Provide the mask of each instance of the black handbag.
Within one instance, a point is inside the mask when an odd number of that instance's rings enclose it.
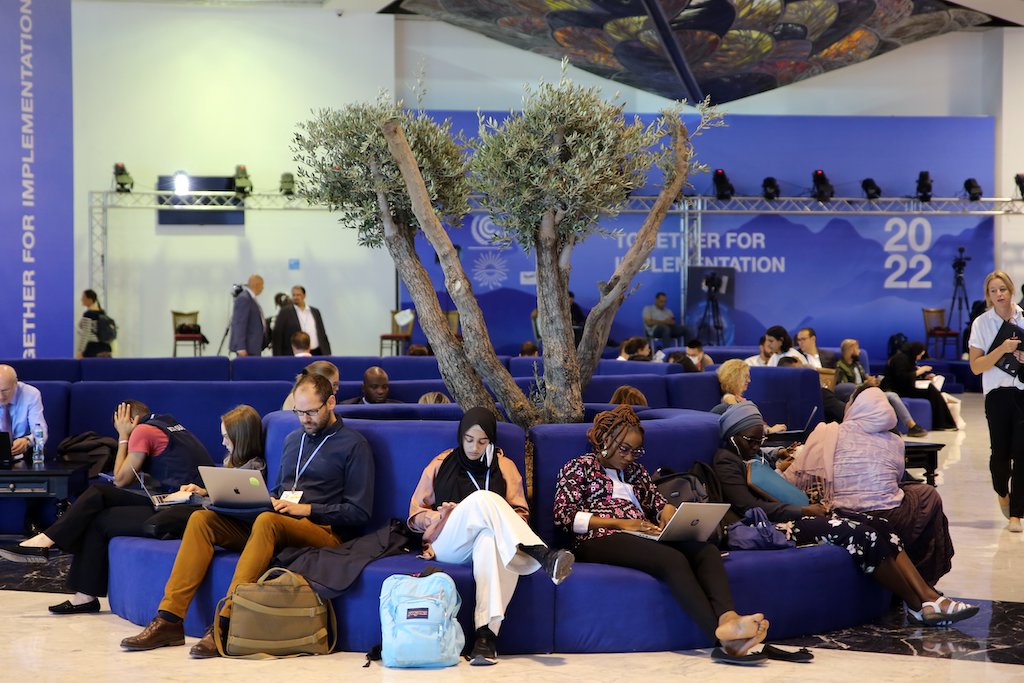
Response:
[[[188,504],[181,504],[167,507],[156,512],[143,523],[143,531],[146,536],[162,540],[178,539],[182,538],[189,518],[194,511],[204,508],[202,505]]]

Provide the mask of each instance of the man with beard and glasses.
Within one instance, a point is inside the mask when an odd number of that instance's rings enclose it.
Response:
[[[184,644],[183,620],[189,605],[211,565],[215,545],[241,553],[227,595],[231,596],[238,584],[255,582],[269,567],[272,557],[284,547],[333,547],[358,535],[358,530],[370,520],[374,486],[374,465],[370,446],[361,435],[346,426],[334,415],[335,399],[331,383],[320,375],[302,374],[293,387],[294,409],[301,428],[289,434],[284,443],[277,483],[270,493],[275,511],[261,512],[255,519],[222,515],[207,509],[195,512],[190,518],[156,616],[141,634],[122,640],[121,647],[127,650],[145,650]],[[202,639],[190,649],[191,657],[202,658],[219,656],[211,625]],[[230,597],[218,616],[224,622],[230,617],[231,605]]]

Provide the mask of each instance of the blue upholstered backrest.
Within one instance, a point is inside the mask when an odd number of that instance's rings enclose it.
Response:
[[[646,454],[641,463],[651,472],[662,466],[670,467],[676,471],[685,471],[697,460],[710,461],[718,445],[718,419],[715,415],[693,411],[679,411],[679,416],[644,421]],[[565,541],[560,536],[556,536],[553,521],[553,502],[558,473],[566,462],[590,449],[585,436],[591,423],[566,425],[540,425],[531,429],[529,434],[534,446],[535,505],[533,526],[546,542]]]
[[[669,399],[669,403],[672,407],[708,411],[721,401],[721,390],[717,375],[712,372],[708,371],[697,373],[684,373],[666,378],[666,385]]]
[[[48,436],[45,448],[47,455],[52,456],[56,455],[58,445],[68,434],[68,408],[72,383],[60,381],[35,381],[30,384],[40,391],[43,407],[44,417],[47,423]]]
[[[230,360],[225,356],[209,356],[207,357],[131,358],[85,358],[81,360],[81,381],[163,380],[190,381],[226,381],[230,379]]]
[[[387,356],[380,359],[380,365],[388,373],[390,381],[402,380],[441,379],[436,357],[431,356]]]
[[[823,420],[823,407],[819,375],[816,371],[808,368],[774,367],[751,367],[751,383],[743,395],[756,404],[768,424],[784,423],[791,429],[803,429],[812,410],[816,405],[817,409],[812,426]]]
[[[585,402],[603,403],[609,401],[617,388],[623,385],[630,385],[640,390],[646,396],[649,407],[658,408],[669,406],[668,395],[666,388],[666,376],[649,374],[636,374],[632,375],[594,375],[582,393]]]
[[[265,381],[272,380],[293,382],[296,376],[308,365],[316,359],[304,357],[284,356],[274,356],[272,357],[237,357],[231,361],[231,379],[238,381]]]
[[[367,439],[374,453],[375,471],[374,511],[368,528],[377,528],[393,516],[404,520],[408,515],[410,498],[424,468],[433,457],[457,444],[457,422],[451,421],[363,420],[345,418],[345,424],[359,432]],[[289,413],[279,411],[263,418],[267,436],[268,478],[272,486],[277,480],[282,448],[287,435],[298,428],[298,419]],[[523,475],[525,466],[525,433],[518,427],[508,423],[498,423],[498,444]]]
[[[422,394],[433,391],[438,391],[452,398],[442,379],[422,379],[420,380],[390,380],[388,398],[406,403],[416,403]],[[337,396],[339,401],[362,395],[362,382],[341,381]]]
[[[57,381],[76,382],[81,380],[81,361],[74,359],[29,359],[18,358],[14,359],[0,360],[0,364],[9,365],[14,368],[20,380],[32,384],[36,381]]]
[[[682,373],[683,369],[681,365],[677,363],[654,362],[644,361],[620,361],[616,359],[603,359],[598,361],[595,375],[604,375],[643,374],[668,375]]]
[[[336,413],[346,418],[393,420],[460,420],[464,411],[458,404],[451,403],[445,404],[390,403],[386,404],[371,404],[337,405]]]
[[[169,413],[202,441],[216,462],[223,454],[220,431],[220,416],[241,403],[250,405],[262,415],[280,408],[291,387],[291,382],[169,381],[106,381],[102,382],[79,382],[71,385],[71,393],[68,434],[76,434],[89,430],[105,434],[112,434],[112,416],[119,402],[128,399],[136,399],[145,402],[156,413]]]
[[[543,359],[540,357],[517,357],[508,358],[508,365],[510,374],[514,377],[524,377],[533,378],[535,374],[535,365],[536,367],[536,376],[543,377],[544,370]]]

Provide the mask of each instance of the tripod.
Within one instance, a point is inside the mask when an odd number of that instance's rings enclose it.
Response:
[[[223,347],[228,338],[231,328],[232,315],[229,312],[228,322],[218,348],[216,355],[221,355]]]
[[[969,306],[965,288],[963,272],[955,270],[954,287],[950,305],[947,323],[950,329],[957,331],[958,335],[962,334],[963,326],[962,319],[964,310],[969,310]],[[956,312],[956,319],[957,323],[956,328],[952,326],[954,311]]]
[[[718,302],[718,288],[709,286],[707,290],[703,314],[698,326],[698,338],[705,341],[710,345],[721,345],[723,338],[723,325],[720,314]]]

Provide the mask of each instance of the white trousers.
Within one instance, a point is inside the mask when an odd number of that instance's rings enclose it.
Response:
[[[438,561],[460,564],[472,563],[476,589],[474,619],[476,628],[487,625],[496,635],[520,576],[527,575],[540,568],[540,563],[519,550],[518,545],[544,545],[542,541],[502,496],[490,491],[480,490],[467,497],[455,507],[432,546]]]

